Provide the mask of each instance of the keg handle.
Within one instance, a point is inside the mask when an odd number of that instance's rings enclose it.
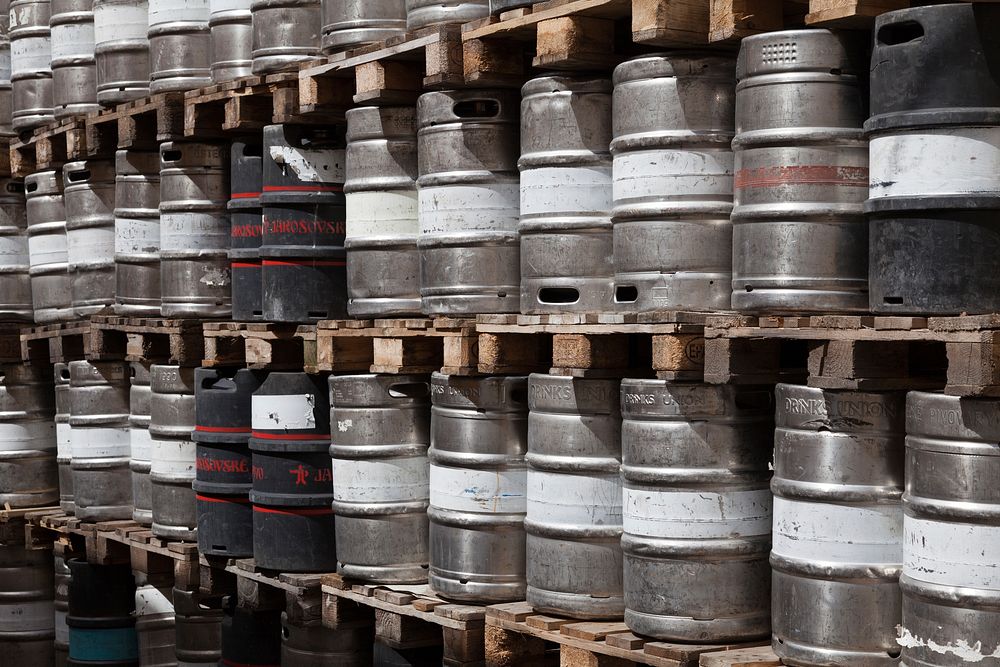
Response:
[[[166,151],[161,152],[161,159],[163,162],[170,163],[179,161],[182,157],[182,151],[177,149],[164,150]]]
[[[478,98],[458,101],[453,104],[452,112],[456,117],[465,119],[486,118],[493,118],[498,117],[501,113],[501,104],[499,100],[492,98]]]
[[[419,398],[428,396],[430,392],[429,384],[425,382],[400,382],[387,385],[387,391],[388,395],[393,398]]]
[[[204,390],[224,391],[231,392],[236,391],[236,384],[233,378],[226,376],[219,376],[217,377],[207,377],[203,379],[200,388]]]
[[[881,25],[877,31],[876,38],[880,45],[885,46],[899,46],[920,40],[926,35],[922,24],[912,18],[908,17],[898,22],[891,22]]]
[[[90,170],[85,168],[80,170],[74,171],[70,171],[66,172],[67,179],[71,182],[78,182],[82,181],[89,180],[91,176]]]

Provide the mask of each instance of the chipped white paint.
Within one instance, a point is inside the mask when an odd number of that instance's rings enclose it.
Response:
[[[135,461],[147,463],[151,461],[152,453],[152,438],[148,430],[144,428],[136,428],[134,427],[130,429],[130,447],[131,459]]]
[[[195,443],[189,440],[180,440],[176,439],[164,440],[153,437],[151,451],[151,463],[150,474],[154,479],[160,476],[171,478],[178,476],[193,476],[195,471],[196,449]]]
[[[900,504],[850,504],[818,503],[775,497],[773,505],[773,552],[785,557],[807,561],[846,563],[897,564],[902,561],[903,511]]]
[[[520,218],[571,218],[575,217],[594,218],[606,218],[609,224],[612,200],[611,181],[611,164],[580,167],[541,167],[522,170],[520,181]]]
[[[996,558],[1000,550],[1000,526],[956,522],[934,521],[908,516],[904,518],[904,534],[903,573],[914,579],[934,584],[1000,591],[1000,559]]]
[[[291,394],[289,395],[271,395],[261,396],[253,395],[251,403],[251,421],[253,429],[268,430],[310,430],[316,428],[314,409],[315,405],[315,394]]]
[[[659,149],[628,151],[615,156],[613,163],[613,194],[616,217],[629,209],[649,206],[651,216],[656,210],[669,209],[673,201],[677,207],[689,206],[692,200],[732,200],[733,191],[734,156],[729,147],[717,149],[683,150]]]
[[[342,433],[350,431],[353,426],[353,419],[346,419],[344,420],[337,420],[337,430]]]
[[[599,473],[591,471],[581,474],[565,472],[554,473],[529,468],[527,475],[527,519],[537,523],[550,525],[620,527],[622,523],[622,484],[619,473]]]
[[[345,172],[346,152],[342,149],[337,150],[333,149],[313,150],[288,146],[270,146],[269,151],[269,156],[275,163],[292,172],[299,181],[310,183],[343,183],[345,179]]]
[[[623,528],[627,534],[666,538],[711,539],[769,534],[771,530],[771,494],[769,489],[718,492],[659,489],[632,485],[627,482],[624,489]]]
[[[430,502],[432,507],[453,511],[479,513],[525,513],[527,509],[527,470],[525,466],[504,468],[488,469],[457,468],[432,464],[430,468]]]
[[[99,46],[110,42],[132,40],[143,42],[147,40],[148,20],[148,9],[147,2],[136,0],[118,0],[112,1],[105,0],[94,4],[94,43]]]
[[[421,187],[419,191],[419,221],[421,234],[448,233],[470,231],[516,231],[519,218],[520,194],[518,180],[476,184]]]
[[[904,648],[923,648],[942,655],[952,655],[965,662],[976,664],[988,659],[1000,659],[1000,645],[998,645],[989,653],[983,652],[989,650],[988,646],[984,649],[982,641],[977,639],[971,643],[964,639],[959,639],[952,643],[943,644],[935,641],[931,638],[923,638],[914,636],[909,630],[901,626],[897,626],[898,634],[897,643]]]
[[[230,284],[231,280],[231,273],[230,269],[224,268],[215,268],[209,267],[204,272],[199,280],[199,282],[208,286],[220,287],[224,287]]]

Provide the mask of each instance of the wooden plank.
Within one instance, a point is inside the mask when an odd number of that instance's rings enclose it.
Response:
[[[628,632],[628,627],[622,622],[583,622],[581,623],[571,623],[565,624],[560,627],[560,632],[565,635],[582,639],[593,641],[598,641],[602,640],[609,634],[620,632]]]
[[[699,667],[778,667],[781,663],[770,647],[737,649],[719,652],[710,652],[702,654],[699,659]]]
[[[637,43],[661,46],[674,46],[686,44],[703,45],[707,43],[709,31],[709,3],[704,0],[632,0],[632,40]]]
[[[606,18],[620,18],[628,15],[631,9],[631,0],[575,0],[506,21],[498,21],[486,19],[463,26],[462,40],[466,41],[500,37],[511,37],[523,39],[533,39],[535,35],[535,25],[543,21],[573,15]]]

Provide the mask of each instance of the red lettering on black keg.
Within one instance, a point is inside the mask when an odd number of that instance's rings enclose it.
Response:
[[[257,466],[252,466],[252,475],[253,479],[257,480],[261,480],[265,479],[264,468]]]
[[[231,226],[231,238],[257,238],[262,236],[263,232],[263,223],[249,223],[244,225],[235,225]]]
[[[301,464],[299,464],[296,468],[289,470],[289,473],[295,477],[295,486],[308,486],[309,470]]]
[[[238,473],[247,473],[247,463],[245,459],[212,459],[205,457],[201,457],[196,460],[196,469],[209,472]]]
[[[328,220],[288,219],[273,219],[265,217],[263,221],[264,227],[268,234],[287,234],[298,235],[327,234],[338,235],[346,233],[346,223],[343,219],[334,221]]]
[[[332,468],[324,468],[316,471],[313,477],[313,481],[319,483],[331,482],[332,484],[333,479],[332,472]]]

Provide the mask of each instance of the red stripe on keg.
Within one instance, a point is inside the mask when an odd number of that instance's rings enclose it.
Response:
[[[822,184],[849,187],[869,187],[869,171],[867,167],[854,167],[819,165],[807,165],[805,166],[787,166],[765,167],[742,169],[736,172],[734,180],[735,187],[740,188],[767,187],[797,184]]]
[[[239,497],[232,497],[231,499],[227,499],[220,497],[212,497],[196,494],[196,500],[201,501],[217,503],[228,503],[249,504],[250,502],[249,498]]]
[[[288,185],[286,186],[263,186],[263,192],[340,192],[344,189],[342,185]]]
[[[266,664],[260,663],[240,663],[222,658],[220,663],[229,667],[280,667],[280,665],[271,663]]]
[[[327,440],[331,438],[331,434],[276,434],[264,433],[256,431],[251,432],[252,437],[260,439],[283,440]]]
[[[261,268],[261,263],[259,262],[231,262],[231,268]]]
[[[260,196],[261,192],[240,192],[238,193],[231,193],[231,198],[234,199],[255,198]]]
[[[231,427],[209,426],[196,425],[195,431],[226,433],[250,433],[250,430],[243,427]]]
[[[345,261],[310,260],[292,261],[263,260],[262,264],[265,266],[329,266],[342,267],[347,265]]]
[[[253,511],[257,512],[289,515],[312,516],[328,515],[334,513],[332,508],[312,508],[296,510],[281,510],[255,505],[253,505]]]

